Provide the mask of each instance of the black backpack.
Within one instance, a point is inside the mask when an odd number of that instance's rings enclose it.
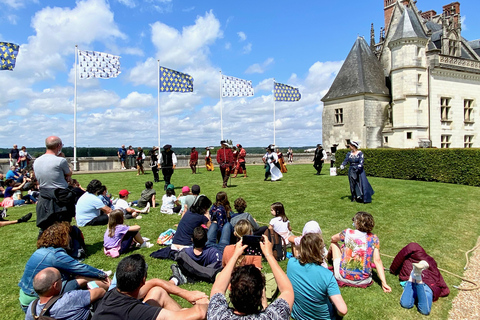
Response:
[[[273,230],[269,229],[267,229],[264,234],[268,237],[269,241],[273,244],[272,252],[277,261],[280,261],[285,260],[286,256],[286,245],[285,241],[278,233]]]
[[[36,309],[39,299],[34,300],[31,307],[31,311],[33,319],[38,320],[54,320],[56,319],[49,316],[44,315],[47,314],[49,315],[49,311],[52,306],[62,297],[62,295],[58,295],[53,297],[47,302],[38,316],[36,314]]]

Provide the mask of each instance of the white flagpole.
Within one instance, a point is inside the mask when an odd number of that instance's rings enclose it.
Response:
[[[157,101],[158,125],[158,129],[157,127],[158,133],[158,148],[161,148],[160,143],[160,93],[160,67],[159,60],[157,60]]]
[[[219,85],[220,93],[220,114],[221,120],[220,124],[221,128],[221,140],[224,140],[223,125],[223,107],[222,82],[222,73],[220,70],[220,87]]]
[[[273,144],[276,145],[276,123],[275,106],[275,79],[273,79],[273,95],[272,93],[273,101]]]
[[[74,167],[74,171],[77,171],[77,143],[76,139],[77,133],[77,118],[76,120],[77,114],[77,67],[78,45],[75,45],[75,69],[74,90],[74,157],[73,161]]]

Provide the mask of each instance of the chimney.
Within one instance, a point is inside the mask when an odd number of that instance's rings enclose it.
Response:
[[[392,17],[394,6],[397,0],[384,0],[384,12],[385,26],[385,30],[387,30],[389,26],[390,22],[390,21]]]
[[[443,13],[445,18],[448,18],[453,17],[455,27],[456,26],[457,27],[459,23],[460,11],[460,3],[458,2],[454,2],[447,5],[443,6]]]
[[[421,13],[422,18],[426,20],[430,20],[437,14],[436,11],[433,10],[429,10],[429,11]]]

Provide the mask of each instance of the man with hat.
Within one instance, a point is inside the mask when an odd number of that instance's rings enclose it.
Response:
[[[228,143],[224,140],[223,140],[219,143],[221,143],[221,149],[218,150],[216,158],[217,162],[220,166],[220,168],[222,176],[223,184],[222,188],[227,188],[227,183],[230,176],[230,172],[233,165],[234,160],[233,159],[233,155],[232,151],[229,147]]]
[[[317,172],[316,175],[320,175],[323,165],[324,161],[328,158],[327,157],[326,153],[321,144],[317,144],[317,148],[316,148],[314,157],[313,161],[314,163],[313,165]]]
[[[154,178],[154,182],[159,182],[159,176],[158,174],[159,170],[158,165],[158,157],[157,153],[158,149],[156,146],[153,146],[151,151],[149,152],[150,160],[150,165]]]
[[[173,147],[169,144],[167,144],[162,148],[164,149],[160,154],[159,162],[162,169],[162,173],[164,178],[164,189],[165,191],[167,187],[170,183],[171,179],[171,177],[173,174],[177,164],[177,158],[175,154],[171,149]]]

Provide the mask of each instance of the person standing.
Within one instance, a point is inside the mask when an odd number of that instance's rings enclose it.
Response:
[[[371,198],[374,193],[374,191],[369,182],[366,176],[364,169],[364,154],[358,149],[359,143],[355,141],[351,141],[349,145],[350,150],[347,154],[345,158],[340,167],[340,169],[344,169],[346,164],[349,163],[350,164],[349,168],[348,173],[351,195],[351,201],[354,201],[366,203],[370,203],[372,200]]]
[[[173,174],[177,164],[177,158],[175,154],[171,149],[173,147],[169,144],[167,144],[162,148],[165,149],[161,152],[159,162],[162,169],[162,173],[164,178],[165,185],[164,186],[164,190],[166,190],[168,185],[170,184],[171,178]]]
[[[145,159],[145,155],[143,149],[140,147],[138,147],[137,150],[136,162],[137,166],[137,176],[141,174],[144,175],[144,171],[143,164]]]
[[[16,166],[18,162],[19,156],[19,151],[16,144],[14,146],[13,144],[13,149],[10,150],[9,157],[10,166]]]
[[[190,158],[189,164],[192,171],[192,174],[196,174],[196,167],[198,163],[198,152],[197,152],[195,147],[194,147],[191,149]]]
[[[71,222],[75,214],[75,194],[68,189],[68,181],[73,174],[65,158],[57,156],[61,154],[63,145],[62,140],[56,136],[51,136],[45,139],[46,150],[45,154],[36,159],[33,165],[35,176],[39,184],[40,194],[36,208],[37,217],[36,222],[36,226],[44,230],[57,221],[66,221]]]
[[[210,147],[206,147],[205,163],[207,171],[214,171],[214,166],[211,157]]]
[[[135,160],[135,151],[131,145],[130,145],[127,150],[127,163],[126,165],[127,169],[136,169]]]
[[[320,175],[323,165],[323,164],[327,157],[326,153],[321,144],[317,144],[317,147],[315,151],[314,160],[313,158],[314,165],[313,165],[317,172],[316,175]]]
[[[224,140],[223,140],[219,143],[221,143],[221,149],[218,150],[216,158],[217,162],[220,166],[220,168],[222,176],[223,183],[222,187],[227,189],[227,183],[230,176],[230,172],[234,161],[232,151],[229,147],[228,143]]]
[[[153,146],[153,147],[149,154],[150,156],[150,165],[154,178],[154,182],[160,182],[158,173],[159,172],[158,163],[158,157],[157,153],[158,149],[156,146]]]
[[[24,169],[26,168],[28,164],[28,160],[32,158],[31,157],[26,150],[26,147],[24,146],[23,145],[19,153],[19,157],[20,169]]]
[[[286,173],[288,171],[285,165],[283,154],[280,150],[281,149],[277,148],[276,151],[278,159],[278,164],[279,162],[280,169],[282,173]]]
[[[121,148],[118,149],[117,153],[118,157],[121,162],[121,169],[126,171],[125,162],[127,151],[124,144],[123,146],[122,144]]]
[[[262,157],[262,159],[265,165],[265,177],[264,181],[268,181],[267,180],[269,176],[271,177],[271,181],[276,181],[282,178],[283,176],[280,170],[278,162],[278,157],[276,153],[275,154],[273,145],[269,145],[266,149],[267,150],[266,154]]]
[[[287,154],[288,161],[289,163],[293,163],[293,151],[291,147],[289,147]]]
[[[237,156],[237,166],[236,166],[233,178],[236,178],[240,167],[244,174],[244,178],[248,177],[247,176],[246,165],[245,167],[246,161],[245,162],[246,155],[246,151],[242,146],[241,144],[237,144],[238,151]]]

